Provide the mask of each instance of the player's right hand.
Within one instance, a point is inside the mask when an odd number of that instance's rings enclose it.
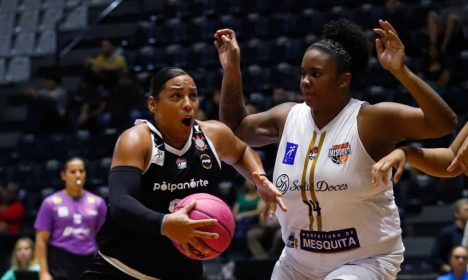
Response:
[[[216,219],[206,219],[194,220],[189,218],[188,213],[196,206],[196,200],[194,200],[189,203],[179,210],[167,215],[162,226],[162,234],[181,245],[187,254],[191,252],[190,247],[191,246],[200,252],[209,254],[209,249],[198,240],[198,238],[209,239],[214,239],[218,238],[218,234],[216,233],[198,230],[198,228],[215,225],[218,223]]]

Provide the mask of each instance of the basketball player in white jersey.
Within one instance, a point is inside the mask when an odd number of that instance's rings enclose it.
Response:
[[[353,83],[366,68],[369,55],[367,37],[356,26],[345,20],[328,23],[324,29],[324,37],[307,48],[302,59],[300,87],[305,103],[284,103],[264,112],[248,115],[245,109],[242,88],[239,48],[233,31],[228,29],[217,30],[215,43],[224,72],[220,105],[220,118],[242,139],[252,146],[259,146],[279,142],[276,162],[272,181],[283,194],[283,199],[289,211],[275,211],[281,226],[283,240],[286,245],[270,277],[275,280],[302,279],[380,280],[395,279],[402,263],[404,248],[402,241],[398,210],[395,204],[391,182],[374,186],[371,182],[371,169],[373,164],[393,149],[396,143],[404,139],[419,139],[442,136],[449,133],[456,125],[456,115],[431,87],[415,75],[404,63],[404,47],[390,22],[379,20],[379,28],[373,29],[380,37],[375,43],[380,64],[400,82],[417,102],[419,108],[388,102],[373,105],[351,98],[350,93]]]

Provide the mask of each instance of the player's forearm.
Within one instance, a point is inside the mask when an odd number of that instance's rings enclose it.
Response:
[[[404,147],[402,149],[405,153],[408,163],[417,169],[432,176],[439,177],[453,177],[458,175],[458,173],[451,173],[447,171],[447,168],[453,160],[454,156],[451,150],[446,148],[432,148],[430,149],[426,148]]]
[[[428,137],[439,137],[447,134],[457,126],[457,116],[450,108],[446,102],[426,83],[412,72],[410,69],[405,66],[401,71],[392,74],[395,76],[414,98],[424,114],[426,125],[431,128],[432,135],[428,135]]]
[[[43,240],[37,240],[36,243],[36,254],[37,260],[40,266],[40,272],[43,273],[49,273],[48,265],[47,260],[47,242]]]
[[[219,108],[219,113],[220,121],[226,124],[231,130],[235,131],[238,126],[242,120],[247,114],[243,93],[242,82],[242,77],[240,69],[234,70],[225,70],[222,81],[220,101]]]
[[[257,172],[260,174],[264,174],[265,172],[261,161],[258,155],[253,149],[248,146],[247,145],[241,157],[238,162],[233,165],[234,168],[246,179],[252,182],[253,182],[252,172]]]

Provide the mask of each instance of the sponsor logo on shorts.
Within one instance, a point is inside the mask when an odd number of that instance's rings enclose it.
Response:
[[[351,146],[348,142],[340,144],[334,145],[329,149],[328,156],[332,161],[334,163],[338,165],[344,164],[347,161],[351,154]]]
[[[153,191],[167,191],[174,192],[172,191],[191,189],[202,187],[206,187],[210,184],[208,180],[200,179],[196,180],[191,178],[190,182],[173,183],[169,183],[164,181],[161,183],[154,183],[153,187]]]
[[[343,230],[329,231],[326,232],[322,231],[315,231],[301,230],[299,238],[300,238],[300,249],[313,252],[320,253],[331,253],[345,251],[361,247],[357,234],[356,230],[353,228],[341,229]]]
[[[287,142],[286,147],[285,153],[282,161],[284,164],[293,165],[294,163],[295,158],[298,146],[298,144],[290,143],[292,142]]]

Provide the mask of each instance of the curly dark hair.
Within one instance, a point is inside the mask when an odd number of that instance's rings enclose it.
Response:
[[[370,45],[368,39],[360,27],[345,19],[338,19],[340,20],[331,21],[324,26],[323,33],[323,38],[311,45],[308,49],[318,49],[327,53],[333,57],[337,62],[339,67],[339,71],[343,72],[348,71],[356,78],[367,70],[367,66],[370,54]]]

